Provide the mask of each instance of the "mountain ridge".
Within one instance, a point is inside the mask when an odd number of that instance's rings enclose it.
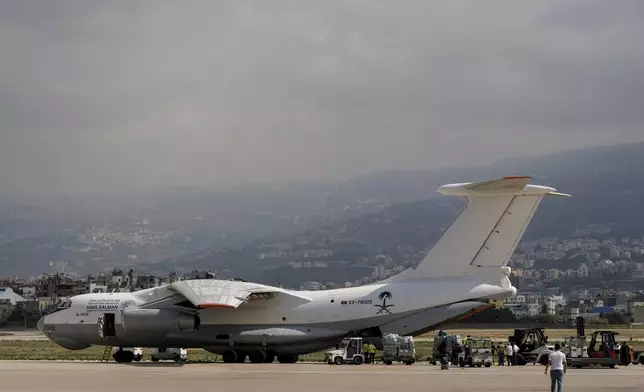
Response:
[[[409,247],[418,249],[430,246],[451,222],[462,207],[462,200],[437,194],[437,187],[446,183],[485,180],[510,175],[531,175],[532,183],[551,186],[574,197],[568,200],[545,200],[526,232],[526,238],[569,235],[578,228],[590,225],[603,225],[625,235],[642,234],[644,225],[633,211],[644,211],[644,182],[637,180],[644,177],[644,143],[630,143],[581,149],[529,158],[509,158],[481,167],[407,171],[395,170],[373,172],[341,183],[301,183],[288,185],[252,185],[223,192],[188,190],[133,197],[113,198],[107,195],[85,199],[66,199],[47,208],[6,202],[0,206],[0,274],[38,274],[49,261],[76,263],[79,271],[92,272],[126,264],[128,254],[139,254],[135,264],[143,268],[169,268],[174,263],[187,267],[225,268],[246,265],[240,274],[260,263],[251,249],[259,244],[304,238],[312,247],[345,238],[352,238],[351,252],[335,253],[344,258],[368,256],[379,250],[388,250],[400,260],[410,255],[395,249]],[[85,247],[74,238],[78,235],[87,236],[86,231],[93,226],[106,227],[122,236],[134,231],[158,233],[159,237],[171,233],[176,238],[164,247],[157,246],[144,252],[135,246],[122,249],[111,258],[108,251],[91,251],[87,254],[68,249]],[[252,260],[237,262],[224,261],[217,249],[244,250],[239,254]],[[52,252],[42,251],[44,245],[57,248]],[[87,259],[91,256],[104,259],[98,263]],[[14,239],[28,238],[23,243]]]

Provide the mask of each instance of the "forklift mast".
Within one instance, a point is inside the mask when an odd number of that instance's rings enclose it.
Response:
[[[580,338],[585,337],[585,321],[583,317],[579,316],[580,317],[577,317],[575,321],[576,323],[577,333],[577,337]]]

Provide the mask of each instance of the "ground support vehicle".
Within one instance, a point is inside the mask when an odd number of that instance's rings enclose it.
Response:
[[[152,348],[151,360],[154,362],[158,362],[160,360],[173,360],[176,362],[183,362],[187,361],[187,349],[183,348]]]
[[[458,361],[460,367],[467,365],[470,367],[482,367],[480,366],[491,367],[493,360],[493,356],[492,352],[493,344],[492,340],[488,338],[474,337],[469,337],[465,343],[463,351],[459,354]]]
[[[613,368],[622,363],[616,343],[615,337],[618,333],[611,331],[600,331],[602,330],[593,332],[587,351],[587,357],[572,357],[567,358],[567,362],[568,366],[579,368],[594,365],[596,365]]]
[[[644,352],[634,352],[633,355],[633,363],[638,363],[642,365],[644,365]]]
[[[545,365],[547,363],[549,354],[554,350],[554,345],[549,344],[543,328],[532,328],[528,329],[514,329],[514,335],[508,337],[508,341],[516,344],[519,348],[519,352],[517,360],[517,365],[525,365],[529,363]]]
[[[325,352],[325,362],[331,365],[334,364],[338,365],[349,364],[362,365],[365,361],[365,354],[362,350],[363,339],[360,337],[343,338],[342,342],[338,344],[334,350],[329,350]]]

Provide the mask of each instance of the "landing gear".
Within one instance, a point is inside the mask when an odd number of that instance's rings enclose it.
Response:
[[[245,363],[247,354],[244,352],[237,352],[237,359],[236,363]]]
[[[114,361],[118,363],[131,363],[135,358],[134,353],[131,351],[125,351],[121,349],[123,348],[119,348],[119,350],[114,353],[113,356]]]
[[[235,351],[231,350],[227,351],[222,354],[222,358],[224,363],[237,363],[238,357],[237,353]]]
[[[292,364],[297,362],[299,358],[299,356],[294,354],[286,354],[284,355],[278,355],[277,358],[278,362],[281,363],[288,364]]]
[[[226,363],[244,363],[246,359],[247,354],[244,352],[231,350],[227,350],[229,351],[224,352],[222,356],[223,362]]]
[[[248,356],[251,363],[266,363],[267,355],[266,351],[264,350],[256,350],[258,351],[254,351],[250,352]]]
[[[275,359],[275,353],[268,351],[266,354],[265,362],[263,363],[273,363]]]

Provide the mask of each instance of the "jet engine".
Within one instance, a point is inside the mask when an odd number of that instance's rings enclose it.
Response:
[[[125,332],[141,332],[150,333],[159,332],[163,333],[196,330],[199,328],[200,320],[199,316],[195,314],[190,314],[178,311],[166,309],[151,309],[131,308],[123,310],[122,317],[122,324]]]

